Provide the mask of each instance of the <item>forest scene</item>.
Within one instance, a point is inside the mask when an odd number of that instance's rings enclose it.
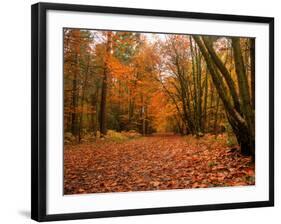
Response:
[[[64,90],[64,194],[77,194],[181,189],[255,185],[255,38],[180,34],[145,33],[139,32],[94,30],[64,28],[63,33],[64,49],[64,62],[63,66]]]

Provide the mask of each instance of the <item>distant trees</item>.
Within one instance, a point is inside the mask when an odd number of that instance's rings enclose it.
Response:
[[[217,134],[230,126],[237,139],[243,153],[254,155],[255,133],[255,40],[250,38],[202,36],[192,35],[157,35],[127,32],[103,31],[94,31],[74,29],[64,29],[64,131],[73,133],[78,143],[88,132],[96,136],[99,130],[102,137],[106,135],[109,128],[118,131],[134,130],[144,135],[154,132],[174,132],[184,134],[192,134],[199,137],[207,133]]]
[[[166,41],[160,43],[160,54],[162,54],[162,71],[159,80],[162,84],[163,90],[171,100],[171,103],[175,105],[179,119],[176,120],[178,124],[182,119],[182,124],[177,125],[181,133],[186,134],[192,134],[200,136],[207,132],[212,132],[216,133],[218,128],[218,116],[220,104],[220,98],[217,97],[217,93],[209,77],[210,75],[201,52],[191,36],[173,35],[168,35]]]
[[[108,129],[114,129],[118,131],[127,130],[136,130],[143,134],[152,133],[151,117],[149,109],[150,100],[158,84],[152,74],[155,73],[156,57],[151,47],[139,34],[127,32],[92,32],[87,30],[69,29],[64,29],[64,128],[65,132],[71,132],[79,142],[87,132],[91,132],[96,136],[98,130],[102,136],[106,135]]]
[[[92,38],[90,32],[85,31],[81,31],[74,29],[64,30],[64,123],[65,129],[69,130],[79,139],[81,138],[81,134],[83,123],[83,113],[82,108],[84,108],[85,92],[87,91],[89,74],[92,73],[91,55],[91,51],[90,44],[92,42]]]

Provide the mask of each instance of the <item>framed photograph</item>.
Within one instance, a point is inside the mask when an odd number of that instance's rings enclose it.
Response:
[[[274,206],[274,18],[262,17],[141,9],[45,3],[32,4],[32,213],[32,220],[45,221],[182,212]]]

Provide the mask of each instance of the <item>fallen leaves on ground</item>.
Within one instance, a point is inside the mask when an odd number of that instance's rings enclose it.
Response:
[[[202,138],[188,137],[184,137],[173,135],[157,135],[149,137],[145,137],[120,143],[109,141],[99,141],[89,144],[69,145],[65,146],[64,155],[64,194],[76,194],[106,192],[117,192],[136,191],[159,190],[192,188],[196,188],[255,185],[255,175],[254,164],[249,157],[242,156],[237,149],[227,147],[223,140],[224,136],[222,135],[215,139],[214,136],[206,135]]]

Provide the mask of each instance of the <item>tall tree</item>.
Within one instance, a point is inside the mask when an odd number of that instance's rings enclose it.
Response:
[[[107,132],[107,119],[106,114],[107,94],[108,79],[109,73],[109,66],[108,66],[110,58],[112,46],[112,32],[110,31],[108,31],[106,35],[107,37],[106,49],[105,58],[103,75],[102,84],[101,96],[100,111],[100,128],[101,136],[103,137]]]

